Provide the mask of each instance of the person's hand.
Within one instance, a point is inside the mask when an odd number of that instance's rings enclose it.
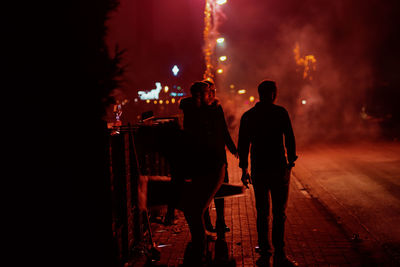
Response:
[[[287,168],[290,170],[295,166],[295,163],[293,163],[297,160],[298,156],[294,156],[291,160],[290,158],[288,164]]]
[[[242,175],[241,180],[244,186],[246,186],[246,188],[249,188],[248,184],[250,183],[250,184],[252,183],[251,180],[250,174],[249,174],[247,169],[243,169],[242,171]]]
[[[293,162],[289,162],[287,167],[290,171],[295,165],[295,163]]]

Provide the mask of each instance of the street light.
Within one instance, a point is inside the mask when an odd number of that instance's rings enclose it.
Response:
[[[172,68],[173,75],[176,76],[178,75],[179,69],[177,65],[173,65],[175,66]]]

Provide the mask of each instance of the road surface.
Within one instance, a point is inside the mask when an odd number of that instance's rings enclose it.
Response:
[[[298,150],[299,158],[294,169],[293,174],[314,197],[319,198],[336,217],[339,222],[344,224],[348,230],[354,232],[354,237],[363,240],[373,240],[377,242],[394,257],[399,257],[400,253],[400,142],[381,142],[377,143],[368,143],[333,145],[316,145],[311,147]]]

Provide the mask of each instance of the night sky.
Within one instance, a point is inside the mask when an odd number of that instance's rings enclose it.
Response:
[[[235,101],[229,86],[234,83],[236,89],[245,88],[249,94],[257,97],[256,88],[261,79],[270,78],[276,80],[279,88],[278,103],[287,107],[294,121],[295,128],[305,142],[316,138],[337,139],[346,136],[381,136],[383,131],[391,131],[399,125],[399,109],[396,103],[400,95],[399,61],[400,57],[399,23],[398,15],[400,8],[399,1],[390,0],[382,1],[347,1],[287,0],[283,1],[235,0],[223,5],[219,15],[217,34],[225,37],[225,47],[216,49],[216,56],[225,55],[229,58],[223,66],[225,74],[215,77],[218,95],[226,106],[226,112],[238,119],[251,105]],[[204,17],[204,1],[192,0],[182,0],[132,1],[122,0],[119,8],[111,17],[107,41],[111,50],[117,44],[126,51],[124,58],[126,69],[124,87],[117,91],[119,98],[134,99],[138,90],[151,90],[156,81],[180,85],[186,90],[194,80],[200,80],[205,69],[202,52]],[[312,55],[316,58],[315,70],[310,74],[312,80],[303,78],[303,69],[295,63],[293,50],[297,44],[300,50],[300,56]],[[181,68],[180,77],[174,78],[170,70],[175,63]],[[306,100],[308,105],[302,105],[301,100]],[[360,119],[362,110],[364,110],[364,119]],[[126,115],[130,108],[126,105]]]

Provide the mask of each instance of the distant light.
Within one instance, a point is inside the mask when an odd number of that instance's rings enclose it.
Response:
[[[234,89],[235,87],[234,83],[233,85],[232,83],[230,86],[231,89]]]
[[[255,98],[254,96],[250,96],[250,99],[249,97],[250,102],[254,102]]]
[[[175,103],[175,98],[172,98],[171,101],[171,103]]]
[[[246,90],[244,89],[240,89],[239,91],[238,89],[238,94],[245,94],[246,92]]]
[[[163,100],[159,100],[159,104],[163,104]]]
[[[139,98],[142,100],[144,100],[151,99],[149,100],[157,99],[159,98],[159,94],[162,89],[161,83],[159,82],[155,82],[156,88],[149,91],[138,91]]]
[[[177,90],[181,90],[182,89],[181,86],[177,86]]]
[[[169,87],[167,86],[164,87],[164,92],[167,93],[169,91]]]
[[[169,104],[169,100],[166,100],[165,104]]]
[[[177,76],[179,71],[179,67],[178,69],[177,65],[174,65],[173,69],[172,67],[172,71],[175,77],[176,76]]]
[[[182,92],[180,93],[172,92],[171,91],[170,96],[175,97],[183,96],[185,94]]]
[[[156,99],[153,103],[156,104],[158,103]]]
[[[134,102],[138,102],[138,98],[136,98],[135,97]]]
[[[307,102],[306,100],[302,100],[301,102],[304,106]]]
[[[218,73],[220,74],[223,73],[223,69],[218,69],[217,72]]]
[[[226,56],[222,56],[218,59],[221,61],[226,61],[227,59],[227,57]]]
[[[226,1],[228,0],[217,0],[216,2],[217,4],[222,5],[228,2]]]
[[[222,37],[219,38],[215,41],[219,44],[220,44],[224,43],[225,39]]]
[[[150,100],[148,99],[147,98],[146,103],[150,103]]]

